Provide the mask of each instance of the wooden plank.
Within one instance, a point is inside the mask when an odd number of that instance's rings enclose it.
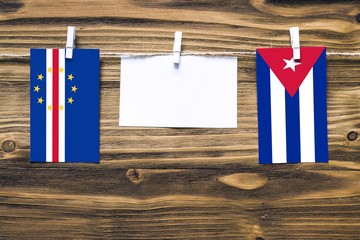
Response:
[[[99,48],[103,51],[123,51],[130,52],[165,51],[172,52],[173,32],[177,30],[184,32],[183,51],[217,51],[246,50],[253,51],[258,47],[272,47],[289,45],[289,27],[297,25],[301,28],[301,44],[306,45],[325,45],[332,51],[359,52],[360,45],[358,36],[360,28],[356,20],[360,8],[356,2],[313,4],[306,5],[283,4],[279,5],[267,3],[263,0],[242,1],[228,1],[218,0],[212,4],[188,0],[177,3],[159,0],[145,1],[107,1],[106,3],[93,1],[71,0],[50,2],[42,0],[27,0],[23,5],[19,4],[19,9],[1,15],[0,49],[1,53],[27,53],[30,47],[64,47],[66,38],[66,25],[78,25],[77,38],[77,47]]]
[[[58,236],[90,238],[102,237],[129,239],[193,239],[197,238],[212,239],[236,238],[253,239],[260,236],[266,239],[295,239],[299,238],[342,239],[359,235],[359,195],[360,191],[357,180],[360,176],[359,166],[324,164],[320,166],[323,170],[311,164],[296,166],[259,166],[248,169],[241,167],[237,170],[196,170],[192,169],[162,170],[135,169],[128,173],[112,164],[90,165],[80,165],[67,164],[56,167],[50,165],[19,163],[15,164],[7,160],[8,166],[1,173],[0,207],[1,211],[0,231],[5,238],[24,234],[28,237],[51,238]]]
[[[0,4],[0,238],[11,239],[99,239],[327,239],[356,239],[360,234],[360,187],[359,182],[360,158],[360,138],[355,136],[360,130],[360,85],[358,79],[360,56],[355,54],[360,52],[359,1],[340,1],[220,0],[208,1],[186,0],[177,1],[157,0],[110,0],[106,1],[72,0],[53,1],[37,0],[11,0]],[[250,55],[238,55],[238,129],[174,129],[118,128],[118,110],[120,75],[120,58],[103,54],[101,58],[101,164],[29,164],[29,59],[27,55],[32,47],[65,47],[67,25],[77,25],[77,48],[100,48],[102,53],[117,52],[172,52],[173,31],[183,31],[183,51],[188,52],[246,52]],[[329,53],[351,53],[355,55],[328,55],[328,118],[330,163],[263,166],[257,164],[257,123],[255,57],[252,53],[259,47],[272,47],[289,46],[288,27],[300,26],[302,46],[326,45]],[[6,54],[23,56],[3,56]]]

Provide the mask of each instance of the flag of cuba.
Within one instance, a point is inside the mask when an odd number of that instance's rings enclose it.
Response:
[[[257,73],[258,124],[259,158],[259,164],[284,163],[321,162],[328,162],[328,151],[326,95],[327,94],[326,79],[326,49],[323,47],[303,47],[300,49],[301,55],[301,61],[295,61],[292,57],[292,48],[271,48],[257,49],[256,55]]]
[[[88,162],[99,163],[99,84],[100,72],[99,49],[74,49],[72,59],[65,59],[65,49],[30,49],[30,56],[30,162]]]

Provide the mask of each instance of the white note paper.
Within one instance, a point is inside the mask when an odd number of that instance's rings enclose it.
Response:
[[[174,64],[172,60],[172,56],[148,56],[146,57],[121,57],[120,113],[119,120],[121,126],[166,127],[191,128],[237,128],[237,57],[181,56],[180,64]]]

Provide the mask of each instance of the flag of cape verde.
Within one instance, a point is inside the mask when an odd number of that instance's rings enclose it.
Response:
[[[30,162],[99,162],[99,78],[100,73],[99,50],[95,49],[73,49],[73,59],[65,59],[65,49],[30,49],[30,56],[30,126]]]
[[[295,61],[292,57],[292,48],[277,48],[257,49],[256,57],[257,71],[258,124],[259,140],[259,160],[260,164],[282,163],[319,162],[328,162],[327,120],[326,103],[326,49],[323,47],[301,47],[301,61]]]

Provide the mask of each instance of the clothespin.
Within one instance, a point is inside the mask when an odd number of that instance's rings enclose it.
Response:
[[[73,54],[73,50],[75,47],[75,27],[71,26],[68,26],[67,35],[66,52],[66,58],[68,59],[72,59]]]
[[[296,60],[300,60],[300,46],[299,31],[299,27],[291,27],[290,30],[290,34],[291,44],[293,51],[293,59]]]
[[[182,39],[182,32],[177,32],[179,31],[175,32],[174,46],[173,49],[173,61],[175,64],[179,64],[180,62],[181,47]]]

